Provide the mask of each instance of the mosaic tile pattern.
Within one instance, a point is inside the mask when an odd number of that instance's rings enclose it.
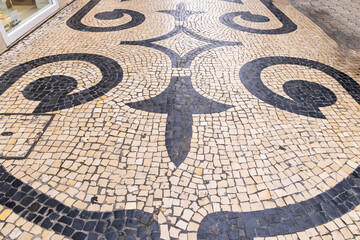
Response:
[[[193,60],[200,54],[210,49],[225,46],[229,46],[242,45],[242,42],[236,42],[218,41],[206,38],[194,33],[185,27],[181,26],[176,26],[172,31],[165,35],[156,38],[139,41],[124,41],[120,44],[131,45],[136,45],[150,47],[163,52],[164,53],[169,56],[172,61],[172,66],[176,68],[189,68],[191,64],[192,60]],[[182,54],[168,48],[159,44],[153,43],[166,40],[180,34],[184,34],[196,40],[201,41],[205,43],[198,47],[187,52]],[[179,38],[179,41],[183,41],[184,35]],[[177,17],[175,15],[175,20]]]
[[[152,218],[152,214],[143,212],[138,210],[119,210],[111,212],[92,212],[68,207],[43,193],[39,193],[29,186],[9,174],[1,166],[0,171],[1,186],[0,187],[0,203],[5,206],[11,209],[17,214],[29,221],[39,225],[44,228],[53,230],[55,232],[74,239],[96,239],[100,238],[113,239],[127,238],[128,239],[136,237],[143,239],[151,238],[152,239],[159,239],[159,225]]]
[[[359,52],[340,48],[320,28],[291,6],[287,0],[242,0],[158,1],[77,0],[6,53],[0,56],[0,93],[1,139],[6,139],[6,153],[21,157],[0,158],[0,237],[6,239],[279,239],[355,239],[360,237],[359,176],[359,89],[360,71],[358,62]]]
[[[40,115],[18,114],[0,114],[0,158],[7,159],[23,159],[27,158],[35,146],[40,139],[43,133],[49,125],[53,119],[53,115]]]
[[[206,114],[217,113],[228,110],[234,106],[218,103],[203,97],[194,90],[192,86],[190,77],[174,77],[166,90],[157,96],[151,99],[139,102],[126,104],[130,107],[150,112],[159,113],[168,113],[166,128],[165,142],[169,156],[173,163],[178,167],[186,158],[190,150],[192,136],[193,114]]]
[[[226,13],[220,17],[220,21],[225,25],[231,28],[241,31],[260,34],[284,34],[293,32],[297,29],[297,25],[291,21],[291,19],[274,5],[272,0],[260,0],[274,15],[281,22],[283,26],[279,28],[275,29],[260,29],[245,27],[238,24],[233,19],[239,16],[244,20],[251,22],[267,22],[271,20],[266,16],[257,14],[253,14],[247,11]]]
[[[357,22],[358,13],[360,9],[360,2],[356,2],[349,0],[334,1],[318,0],[291,0],[290,3],[319,26],[342,47],[346,48],[360,50],[360,26]]]
[[[320,107],[325,107],[333,105],[336,101],[336,95],[329,89],[316,83],[306,82],[299,80],[286,82],[283,87],[286,94],[293,99],[293,101],[286,98],[273,92],[262,83],[261,76],[262,70],[273,65],[282,64],[288,64],[305,66],[310,68],[314,68],[327,74],[337,81],[349,94],[360,105],[360,85],[350,77],[344,73],[324,64],[306,59],[283,57],[270,57],[257,59],[244,65],[240,72],[240,78],[245,87],[252,93],[260,99],[274,106],[287,111],[302,115],[318,118],[326,118],[321,112]]]
[[[192,11],[187,10],[187,8],[186,4],[182,3],[178,3],[180,4],[176,5],[176,10],[165,10],[159,11],[157,12],[166,13],[172,15],[175,19],[177,21],[187,21],[189,16],[196,14],[200,14],[204,12],[200,12]]]
[[[321,225],[341,216],[353,209],[360,204],[360,184],[360,166],[347,178],[331,189],[315,197],[299,203],[289,205],[284,207],[246,213],[224,212],[214,213],[209,215],[201,222],[198,234],[198,239],[215,239],[219,238],[230,239],[238,239],[242,237],[254,238],[255,237],[267,237],[294,233],[299,232]]]
[[[121,25],[109,27],[99,27],[87,26],[80,21],[102,0],[93,0],[88,3],[75,14],[67,21],[67,25],[71,28],[81,31],[99,32],[116,31],[134,27],[140,24],[145,21],[145,16],[141,13],[135,11],[124,9],[114,9],[111,13],[111,11],[102,12],[95,14],[95,18],[103,20],[111,20],[121,18],[126,14],[132,17],[130,22]]]
[[[71,92],[77,87],[77,81],[73,78],[68,76],[54,75],[38,79],[27,86],[23,92],[24,97],[33,101],[41,101],[33,113],[41,113],[74,107],[74,106],[82,104],[102,96],[107,92],[118,84],[122,79],[122,70],[118,63],[105,57],[97,55],[83,54],[63,54],[44,57],[27,62],[13,68],[4,73],[0,78],[1,87],[0,88],[0,94],[6,91],[13,84],[29,71],[45,64],[62,61],[71,61],[76,60],[83,61],[87,61],[98,67],[102,74],[102,80],[94,86],[74,94],[68,95]]]

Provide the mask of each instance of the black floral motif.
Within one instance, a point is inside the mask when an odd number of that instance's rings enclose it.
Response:
[[[177,21],[187,21],[188,17],[189,17],[192,15],[199,14],[203,12],[199,12],[191,11],[187,10],[187,8],[186,4],[182,3],[180,3],[176,5],[176,10],[167,10],[157,11],[159,12],[166,13],[172,15],[175,19]]]
[[[173,163],[178,167],[184,160],[190,150],[191,139],[192,137],[193,114],[205,114],[218,113],[232,108],[233,106],[222,104],[206,98],[197,93],[192,86],[190,77],[173,77],[170,84],[164,92],[153,98],[138,102],[126,104],[130,107],[150,112],[161,113],[166,113],[168,114],[166,127],[165,142],[168,153]]]

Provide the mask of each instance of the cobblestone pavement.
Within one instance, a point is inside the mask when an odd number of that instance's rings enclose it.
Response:
[[[355,0],[340,0],[336,1],[318,0],[290,0],[291,3],[300,11],[321,27],[327,34],[337,41],[340,46],[351,49],[360,50],[360,2]]]
[[[159,1],[121,0],[78,0],[0,57],[0,234],[5,239],[277,239],[360,239],[360,172],[359,161],[360,87],[359,50],[342,48],[318,26],[293,7],[287,0],[178,0]]]

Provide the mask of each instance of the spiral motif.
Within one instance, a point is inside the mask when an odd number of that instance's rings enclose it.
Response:
[[[278,57],[268,57],[256,59],[245,64],[240,71],[240,79],[248,91],[258,98],[277,108],[301,115],[317,118],[325,118],[320,109],[320,107],[329,106],[336,102],[336,96],[331,90],[319,84],[303,81],[302,80],[290,81],[284,84],[284,90],[293,100],[288,99],[272,91],[267,87],[264,84],[261,79],[261,72],[267,67],[283,64],[289,64],[303,66],[318,70],[332,77],[349,93],[358,104],[360,104],[360,86],[354,79],[342,72],[330,66],[311,60],[299,58],[276,56]]]
[[[234,18],[240,16],[244,20],[252,22],[266,22],[270,19],[265,16],[253,14],[249,12],[232,12],[224,14],[220,18],[221,23],[233,29],[250,33],[263,34],[286,34],[294,31],[297,29],[297,25],[290,20],[292,19],[289,18],[272,3],[272,0],[260,0],[275,16],[282,24],[282,27],[275,29],[258,29],[245,27],[241,26],[234,21]]]
[[[82,8],[70,18],[67,22],[67,26],[75,30],[81,31],[94,32],[106,32],[117,31],[126,29],[134,27],[139,25],[145,21],[145,16],[141,13],[135,11],[123,9],[116,9],[112,12],[105,12],[96,14],[95,17],[96,18],[104,20],[111,20],[120,18],[127,14],[131,16],[131,21],[127,23],[121,25],[109,27],[98,27],[88,26],[82,23],[81,21],[101,0],[91,0]]]
[[[0,78],[0,96],[13,84],[29,71],[45,64],[63,61],[86,61],[98,67],[102,75],[101,81],[89,88],[73,94],[67,95],[76,88],[77,84],[76,80],[74,78],[60,75],[54,75],[50,77],[41,78],[31,83],[24,89],[23,94],[25,98],[35,101],[41,101],[34,111],[34,113],[42,113],[70,108],[75,106],[80,105],[102,96],[117,85],[123,79],[123,71],[119,64],[115,61],[109,58],[100,55],[80,53],[73,53],[69,54],[53,55],[37,59],[24,63],[13,68],[4,73]]]

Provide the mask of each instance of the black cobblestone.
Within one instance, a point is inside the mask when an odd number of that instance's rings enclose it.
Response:
[[[339,183],[333,188],[308,200],[298,203],[282,207],[260,211],[236,213],[237,212],[218,212],[210,214],[203,219],[200,225],[197,235],[198,239],[202,239],[221,238],[226,235],[225,239],[230,239],[237,235],[243,236],[245,231],[245,236],[250,239],[257,237],[267,237],[290,234],[303,231],[331,221],[354,209],[360,203],[360,193],[354,190],[359,188],[360,180],[359,176],[360,170],[359,166],[350,176]],[[235,218],[239,223],[234,226],[229,222]],[[350,207],[345,207],[346,203],[351,203]],[[341,195],[348,195],[340,200]],[[339,206],[345,206],[340,209]]]
[[[143,212],[138,210],[119,210],[112,212],[94,212],[82,211],[79,217],[79,210],[74,208],[69,208],[56,200],[39,193],[21,181],[10,176],[3,167],[0,166],[0,179],[7,179],[7,181],[0,181],[0,194],[6,194],[11,191],[10,199],[6,199],[7,203],[5,205],[18,213],[22,212],[21,216],[25,217],[29,221],[39,225],[46,229],[51,229],[57,233],[75,239],[97,239],[101,236],[111,239],[118,239],[118,233],[128,235],[127,237],[136,237],[139,232],[142,237],[150,237],[153,239],[160,239],[160,229],[158,224],[152,218],[152,214]],[[29,207],[30,212],[24,211],[24,207],[20,206],[20,200],[13,200],[13,198],[20,198],[14,196],[24,196],[20,189],[29,189],[21,203],[27,205],[34,201]],[[18,190],[6,187],[13,181],[17,181]],[[28,196],[29,192],[32,193],[33,197]],[[140,219],[146,220],[144,224]],[[124,227],[126,221],[126,229]]]

